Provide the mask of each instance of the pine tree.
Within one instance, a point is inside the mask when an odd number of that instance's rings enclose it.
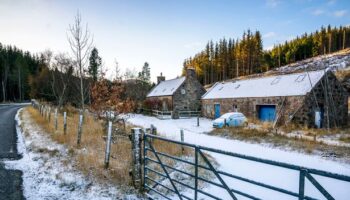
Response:
[[[89,75],[91,76],[94,82],[96,82],[97,81],[99,77],[99,74],[100,70],[99,69],[102,63],[102,60],[100,56],[99,55],[98,51],[96,47],[94,47],[91,52],[89,59],[89,63],[88,70]]]

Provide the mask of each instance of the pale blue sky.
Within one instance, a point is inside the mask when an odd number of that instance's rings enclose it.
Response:
[[[181,74],[183,60],[203,49],[208,40],[216,41],[223,37],[239,38],[245,29],[258,30],[263,34],[264,48],[270,48],[273,44],[287,40],[306,32],[311,32],[319,28],[323,25],[342,26],[350,25],[350,0],[291,0],[287,1],[277,0],[244,1],[224,0],[154,0],[135,1],[129,0],[110,1],[84,0],[71,1],[67,0],[0,0],[0,42],[4,44],[11,44],[32,52],[40,52],[47,49],[70,52],[66,38],[66,32],[69,24],[73,23],[76,12],[80,10],[84,22],[88,22],[90,29],[94,36],[94,42],[99,51],[110,76],[114,73],[114,59],[118,61],[122,69],[133,68],[139,71],[145,61],[150,62],[152,81],[161,71],[168,78],[173,78]]]

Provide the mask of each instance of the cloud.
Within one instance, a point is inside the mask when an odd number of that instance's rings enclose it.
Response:
[[[330,0],[326,3],[329,5],[334,5],[336,2],[336,0]]]
[[[269,32],[265,34],[264,33],[263,38],[271,38],[276,36],[276,33],[274,32]]]
[[[317,16],[321,15],[325,13],[325,11],[321,9],[315,9],[317,10],[313,10],[311,13],[312,15]]]
[[[266,3],[267,7],[273,8],[277,7],[280,3],[280,1],[278,0],[266,0]]]
[[[336,10],[338,11],[334,11],[333,14],[335,17],[344,17],[342,16],[346,15],[347,11],[345,10]]]

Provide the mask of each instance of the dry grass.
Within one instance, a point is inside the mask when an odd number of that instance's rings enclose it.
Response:
[[[309,154],[316,154],[327,157],[332,154],[331,158],[338,159],[350,163],[350,152],[348,147],[334,146],[323,144],[322,142],[303,139],[297,138],[289,138],[282,135],[276,134],[267,130],[263,130],[249,129],[241,127],[228,127],[230,128],[218,129],[213,130],[210,134],[217,135],[230,138],[249,142],[254,143],[264,143],[272,146],[277,148],[288,149]],[[350,137],[344,135],[342,140],[344,142],[350,141]],[[317,129],[309,129],[310,133],[308,134],[316,134],[316,131],[320,131]]]
[[[67,146],[69,154],[75,162],[77,168],[87,176],[93,178],[102,183],[106,181],[117,184],[131,186],[132,182],[131,177],[129,172],[132,168],[132,158],[131,143],[128,137],[128,134],[134,126],[127,125],[122,136],[118,134],[111,147],[111,156],[108,170],[104,168],[104,162],[105,142],[103,138],[106,134],[106,122],[102,120],[94,119],[94,117],[85,113],[82,131],[81,145],[77,146],[77,137],[79,117],[79,113],[71,107],[62,109],[62,113],[58,114],[58,127],[55,131],[54,120],[54,113],[51,113],[51,118],[50,122],[45,118],[41,116],[39,111],[31,107],[26,108],[32,119],[48,133],[54,141]],[[179,157],[186,157],[191,158],[191,149],[185,148],[183,153],[181,146],[171,143],[159,140],[153,140],[152,144],[157,151]],[[63,111],[67,111],[67,131],[64,135],[63,128]],[[175,160],[165,159],[163,156],[162,161],[171,166],[175,166],[176,164]],[[121,130],[123,126],[119,126],[116,124],[113,125],[113,130],[118,126]],[[147,153],[150,157],[155,158],[152,153]],[[158,171],[162,171],[159,165],[156,166]]]
[[[54,114],[52,113],[50,122],[40,115],[39,111],[29,106],[27,110],[36,123],[42,127],[51,137],[56,142],[67,145],[70,154],[76,163],[76,167],[87,176],[94,178],[99,181],[103,182],[107,180],[112,183],[116,183],[122,185],[130,185],[131,181],[129,174],[129,170],[131,167],[131,143],[126,139],[118,139],[116,144],[112,144],[110,164],[109,170],[104,168],[104,160],[105,142],[103,138],[102,138],[105,134],[104,124],[102,120],[95,120],[92,116],[85,114],[83,123],[81,145],[77,146],[77,136],[79,116],[77,112],[72,112],[73,109],[68,108],[69,111],[67,117],[67,131],[64,135],[63,128],[63,114],[58,114],[58,129],[55,131],[54,120]]]

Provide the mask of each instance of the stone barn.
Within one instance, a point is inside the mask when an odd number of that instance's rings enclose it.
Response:
[[[241,112],[249,118],[258,119],[262,121],[269,121],[278,126],[292,122],[310,127],[339,127],[347,125],[348,109],[348,94],[347,92],[331,71],[322,70],[320,71],[313,71],[293,74],[281,75],[230,81],[217,83],[210,88],[207,93],[202,96],[202,114],[207,117],[212,118],[216,118],[225,113],[235,111]]]
[[[200,110],[201,106],[201,97],[205,92],[205,90],[196,77],[195,70],[190,68],[186,69],[186,76],[181,77],[169,80],[165,80],[165,77],[161,76],[158,76],[158,84],[147,94],[146,102],[149,102],[151,109],[155,109],[163,111],[196,111]]]

